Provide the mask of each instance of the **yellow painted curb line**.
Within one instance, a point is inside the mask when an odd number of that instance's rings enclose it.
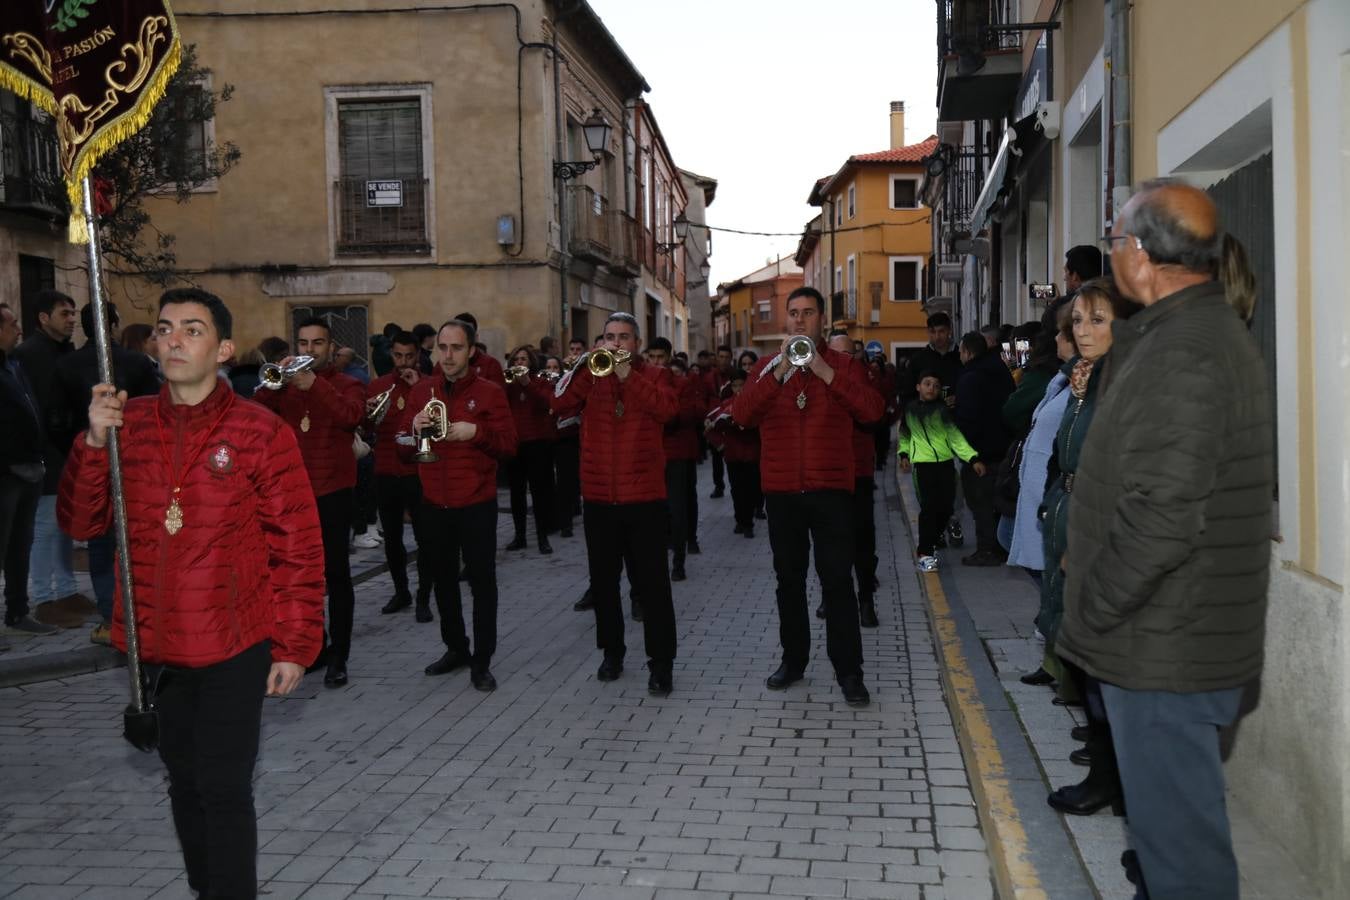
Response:
[[[1011,793],[1002,758],[972,674],[938,572],[920,574],[919,581],[925,595],[940,651],[940,669],[948,704],[968,771],[979,817],[993,865],[995,885],[999,897],[1009,900],[1048,900],[1037,870],[1028,857],[1026,833]],[[916,515],[905,506],[913,530],[917,529]],[[905,495],[897,484],[902,503]]]

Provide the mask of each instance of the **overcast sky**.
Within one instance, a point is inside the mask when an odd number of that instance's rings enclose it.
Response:
[[[935,122],[936,34],[935,0],[686,0],[674,4],[655,0],[590,0],[591,4],[652,87],[647,97],[678,166],[715,178],[720,183],[707,219],[713,226],[798,234],[816,211],[805,202],[815,179],[835,172],[850,155],[889,147],[889,104],[893,99],[906,102],[906,143],[918,143],[934,132]],[[731,280],[762,266],[768,258],[794,252],[797,237],[753,237],[714,232],[711,285]]]

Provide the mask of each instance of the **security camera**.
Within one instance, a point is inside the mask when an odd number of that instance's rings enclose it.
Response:
[[[1036,112],[1036,127],[1042,131],[1046,139],[1053,140],[1059,136],[1061,128],[1061,104],[1057,101],[1049,101],[1038,104]]]

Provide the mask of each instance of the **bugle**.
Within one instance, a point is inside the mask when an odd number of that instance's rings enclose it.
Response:
[[[631,360],[631,354],[627,351],[621,349],[611,350],[603,347],[590,352],[587,357],[587,366],[593,377],[604,377],[610,375],[618,365]]]
[[[517,365],[511,366],[504,371],[504,380],[508,385],[529,375],[529,367]]]
[[[276,363],[266,363],[260,369],[260,387],[274,390],[278,390],[286,385],[298,374],[313,368],[316,361],[312,356],[296,356],[284,367]]]
[[[368,407],[367,418],[373,425],[379,426],[387,414],[390,407],[395,386],[394,385],[372,398],[368,403],[374,403]]]

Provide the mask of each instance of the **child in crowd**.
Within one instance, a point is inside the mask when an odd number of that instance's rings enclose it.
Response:
[[[956,488],[956,472],[952,461],[956,457],[973,466],[978,475],[985,475],[985,467],[958,427],[941,395],[942,383],[937,372],[929,370],[921,373],[918,385],[918,397],[908,405],[898,424],[898,454],[901,472],[912,473],[920,505],[918,553],[922,570],[936,569],[936,552],[945,527],[952,515]]]

